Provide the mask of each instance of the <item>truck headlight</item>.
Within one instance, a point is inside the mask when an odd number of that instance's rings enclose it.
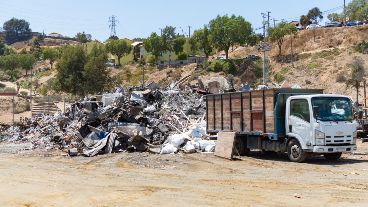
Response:
[[[354,131],[353,136],[353,140],[352,144],[356,144],[357,136],[357,131]]]
[[[318,130],[315,130],[315,144],[318,145],[325,145],[325,133],[322,132]]]

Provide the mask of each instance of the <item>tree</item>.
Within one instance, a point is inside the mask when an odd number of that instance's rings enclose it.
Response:
[[[11,44],[18,41],[29,40],[27,39],[31,38],[31,33],[30,24],[26,21],[22,19],[19,19],[13,18],[7,21],[3,24],[3,28],[5,32],[5,41],[9,44]]]
[[[103,46],[99,46],[95,44],[92,48],[91,52],[89,53],[87,57],[87,61],[84,67],[83,73],[84,81],[85,81],[83,89],[84,89],[84,93],[89,94],[94,94],[98,93],[102,91],[108,86],[109,80],[109,71],[107,70],[106,63],[108,59],[107,53],[104,47]]]
[[[368,18],[368,1],[366,0],[353,0],[347,5],[346,10],[346,15],[351,21],[354,20],[367,20]]]
[[[355,13],[357,21],[358,20],[364,21],[368,20],[368,3],[367,3],[362,7]]]
[[[354,87],[356,90],[356,102],[358,102],[359,98],[359,89],[362,81],[363,81],[365,73],[364,63],[363,59],[359,57],[355,57],[350,65],[349,65],[351,69],[350,78],[346,81],[346,85],[349,86]]]
[[[9,78],[11,81],[15,81],[20,75],[21,71],[19,69],[19,64],[18,60],[17,55],[14,54],[12,55],[1,56],[0,59],[0,67]]]
[[[179,55],[182,51],[183,53],[184,47],[185,42],[186,44],[186,38],[183,36],[178,36],[174,39],[173,48],[173,49],[176,55]]]
[[[121,58],[126,55],[127,55],[131,52],[132,48],[132,47],[127,41],[122,39],[116,40],[112,39],[114,40],[109,40],[106,45],[106,47],[107,51],[111,53],[112,55],[116,55],[118,59],[118,65],[121,66]]]
[[[86,43],[91,41],[92,40],[92,36],[89,34],[85,34],[85,32],[81,32],[83,33],[77,33],[75,37],[78,42],[82,43]]]
[[[300,18],[300,24],[304,27],[309,26],[307,25],[311,24],[310,20],[306,15],[302,15]]]
[[[271,28],[269,28],[268,33],[268,38],[273,42],[277,42],[278,47],[279,51],[279,55],[281,55],[282,51],[282,46],[284,41],[284,37],[287,35],[295,34],[297,31],[296,27],[286,22],[282,22],[278,24],[276,25],[278,26]]]
[[[233,15],[230,17],[226,15],[224,16],[217,16],[217,18],[210,21],[209,26],[209,30],[212,37],[214,47],[219,50],[223,50],[226,55],[226,59],[228,59],[229,49],[234,46],[237,45],[245,44],[249,38],[252,32],[251,24],[242,17]]]
[[[194,32],[192,37],[191,38],[192,40],[190,41],[193,48],[199,48],[205,55],[208,59],[208,57],[213,51],[212,42],[212,38],[209,30],[207,26],[206,25],[203,29],[197,30]]]
[[[21,55],[17,55],[18,63],[19,67],[20,67],[25,70],[26,70],[26,75],[28,75],[28,70],[32,70],[31,69],[34,65],[36,63],[36,59],[34,55],[32,54],[19,54]]]
[[[51,69],[53,69],[53,65],[56,60],[60,57],[60,53],[58,49],[54,49],[54,48],[47,47],[42,50],[42,59],[45,60],[49,60],[51,67]]]
[[[176,37],[176,33],[175,32],[176,28],[171,26],[166,26],[162,31],[162,35],[161,35],[163,51],[169,53],[169,61],[171,61],[171,52],[175,51],[174,50],[174,45]]]
[[[343,18],[342,17],[340,14],[336,13],[330,13],[330,15],[329,13],[327,17],[332,23],[334,21],[341,22]]]
[[[143,44],[146,51],[151,53],[155,58],[155,61],[157,61],[158,57],[162,55],[162,53],[164,50],[163,44],[161,39],[160,36],[156,35],[158,34],[154,32],[145,40],[144,40]]]
[[[86,63],[87,59],[85,52],[83,48],[79,46],[76,47],[72,46],[67,46],[63,48],[61,57],[56,66],[57,74],[55,80],[55,84],[54,89],[57,91],[61,91],[75,95],[80,95],[82,96],[86,94],[83,89],[85,80],[83,71]],[[97,73],[96,76],[97,78]]]
[[[0,56],[3,56],[5,54],[6,50],[6,46],[4,42],[0,39]]]
[[[323,17],[322,13],[318,7],[315,7],[310,10],[309,11],[307,15],[308,18],[312,23],[317,24],[321,19],[322,21]]]

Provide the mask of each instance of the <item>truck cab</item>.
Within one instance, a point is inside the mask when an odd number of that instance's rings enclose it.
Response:
[[[304,161],[308,154],[312,153],[323,154],[326,159],[333,160],[340,158],[342,152],[350,152],[356,150],[356,130],[358,125],[353,116],[352,102],[349,97],[339,95],[319,94],[314,95],[304,95],[290,96],[287,100],[285,113],[285,124],[286,136],[288,140],[287,149],[289,159],[297,162]]]

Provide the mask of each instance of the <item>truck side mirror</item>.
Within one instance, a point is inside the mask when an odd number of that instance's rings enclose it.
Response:
[[[320,116],[320,113],[319,106],[313,106],[313,114],[315,118],[316,116],[316,118]]]

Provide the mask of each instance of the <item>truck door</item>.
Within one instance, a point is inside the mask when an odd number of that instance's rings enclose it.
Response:
[[[288,119],[288,129],[289,133],[293,133],[298,135],[303,139],[303,143],[299,143],[301,144],[306,143],[306,142],[311,140],[312,132],[311,134],[312,128],[310,122],[311,122],[309,102],[305,99],[294,99],[290,100],[290,111]]]

